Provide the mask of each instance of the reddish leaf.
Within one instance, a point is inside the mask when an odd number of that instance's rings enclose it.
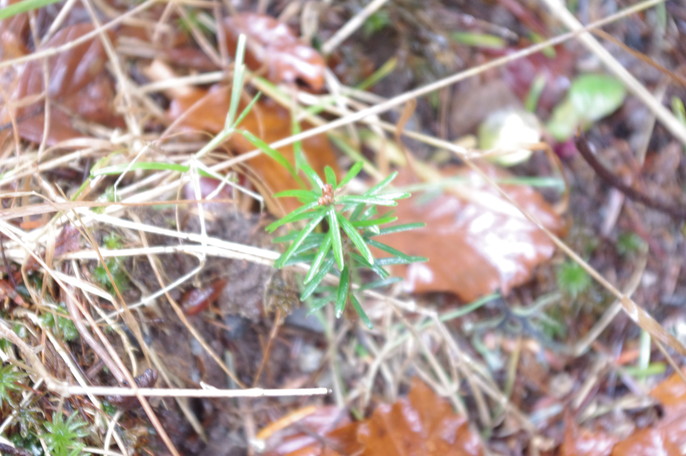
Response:
[[[333,456],[353,454],[367,456],[462,456],[480,455],[483,453],[479,436],[471,431],[465,418],[454,414],[453,410],[447,401],[439,397],[427,386],[420,381],[414,380],[408,398],[402,398],[392,405],[380,405],[370,418],[361,422],[348,424],[326,434],[322,440],[328,445],[323,449],[321,442],[299,448],[287,453],[275,448],[268,455],[324,455]]]
[[[227,279],[219,279],[202,288],[193,288],[184,293],[181,299],[181,306],[187,315],[195,315],[206,309],[218,299],[227,283]]]
[[[383,236],[382,241],[408,254],[428,257],[430,262],[413,264],[399,269],[404,273],[407,290],[411,292],[445,291],[455,293],[467,302],[497,290],[508,293],[511,288],[527,281],[534,267],[551,257],[555,247],[546,235],[500,196],[474,172],[465,167],[444,170],[443,176],[461,177],[464,181],[455,184],[461,193],[469,195],[469,201],[451,193],[444,193],[426,202],[427,195],[415,194],[411,199],[402,201],[395,213],[403,223],[426,222],[425,228]],[[544,226],[559,234],[563,228],[562,220],[536,191],[524,185],[502,185],[503,189],[517,202],[518,206],[537,217]],[[491,177],[496,179],[512,177],[506,172],[486,163],[478,165]],[[398,185],[410,182],[410,175],[406,170],[398,179]]]
[[[565,433],[563,442],[559,450],[559,456],[609,456],[613,447],[618,439],[601,431],[593,431],[579,427],[569,416],[565,420]]]
[[[50,129],[47,135],[47,143],[51,145],[63,140],[82,135],[71,124],[70,111],[88,120],[113,126],[121,125],[121,119],[114,114],[111,103],[115,96],[112,82],[104,72],[106,56],[100,39],[94,38],[56,55],[48,59],[48,80],[47,95],[52,103],[50,114]],[[39,143],[43,138],[44,118],[44,104],[42,99],[15,110],[15,117],[19,123],[19,133],[25,139]],[[12,98],[16,104],[29,97],[39,96],[44,90],[44,77],[42,60],[29,62],[20,75],[18,84]],[[93,30],[93,25],[83,23],[67,27],[57,32],[42,48],[52,48],[71,42]],[[6,111],[2,116],[5,123],[10,119]]]
[[[217,133],[223,129],[224,121],[230,102],[230,91],[228,87],[215,85],[207,92],[196,89],[176,91],[170,104],[169,115],[172,120],[184,115],[180,125],[193,129]],[[255,105],[239,127],[254,134],[267,143],[271,143],[290,136],[292,129],[290,112],[275,103],[262,101]],[[248,175],[255,185],[261,190],[264,195],[270,197],[273,193],[294,188],[298,188],[298,184],[285,169],[265,154],[261,154],[247,162],[253,173]],[[330,166],[339,173],[335,155],[327,138],[322,134],[302,141],[304,152],[313,168],[321,173],[326,165]],[[294,200],[286,199],[275,202],[268,199],[269,208],[278,215],[286,213],[300,205]],[[251,151],[257,148],[239,134],[234,134],[229,140],[230,147],[240,153]],[[294,164],[294,146],[287,146],[278,150]],[[310,124],[302,124],[303,131],[310,128]],[[185,115],[192,106],[192,111]]]
[[[306,83],[314,92],[323,89],[325,64],[323,57],[311,47],[300,42],[293,32],[286,24],[282,23],[271,17],[253,13],[241,13],[224,19],[224,26],[227,38],[228,50],[234,52],[239,34],[244,33],[247,37],[247,44],[246,63],[250,69],[257,71],[265,68],[267,78],[274,82],[283,82],[291,84],[299,82]]]

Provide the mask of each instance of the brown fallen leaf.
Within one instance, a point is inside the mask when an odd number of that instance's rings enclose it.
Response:
[[[299,82],[305,84],[314,91],[320,91],[324,85],[324,74],[326,66],[323,58],[315,49],[301,42],[287,25],[269,16],[253,13],[241,13],[225,18],[223,22],[227,39],[227,47],[231,53],[235,50],[239,34],[244,33],[247,38],[246,57],[245,61],[249,68],[254,71],[265,70],[267,78],[273,82],[295,84]]]
[[[207,91],[192,88],[181,90],[169,94],[172,98],[168,114],[172,121],[182,117],[179,124],[190,129],[217,133],[222,130],[230,102],[230,90],[227,86],[215,85]],[[247,175],[267,199],[269,209],[277,215],[283,215],[298,207],[300,203],[290,198],[274,201],[271,195],[276,192],[298,188],[298,184],[286,170],[265,154],[261,154],[247,162],[252,174]],[[239,129],[247,130],[260,138],[268,144],[290,136],[292,131],[292,122],[290,112],[276,103],[268,101],[259,101],[239,125]],[[302,141],[303,151],[310,164],[317,172],[322,173],[325,166],[331,166],[339,175],[339,170],[334,152],[327,138],[322,134]],[[228,141],[231,148],[240,154],[257,149],[240,134],[234,134]],[[290,162],[294,163],[294,147],[290,145],[278,149]],[[301,129],[306,130],[312,126],[303,122]]]
[[[49,58],[47,67],[48,75],[47,95],[51,101],[49,130],[46,139],[47,145],[53,145],[61,141],[82,135],[72,124],[71,120],[73,113],[87,120],[110,126],[122,126],[122,119],[114,113],[112,102],[114,95],[113,83],[105,73],[106,54],[99,38],[94,38]],[[11,96],[12,104],[22,104],[11,115],[4,109],[0,115],[2,123],[9,123],[11,116],[16,119],[20,136],[28,141],[39,142],[43,139],[45,116],[43,99],[39,97],[44,91],[44,72],[42,60],[28,62],[20,74],[18,83]],[[68,26],[59,31],[40,48],[53,48],[73,41],[93,30],[92,24],[83,23]],[[28,102],[32,98],[37,98],[36,102]]]
[[[384,242],[405,253],[429,258],[428,263],[417,263],[399,268],[399,272],[404,275],[407,292],[452,292],[465,301],[470,301],[497,290],[507,293],[514,287],[528,281],[535,267],[551,257],[554,251],[554,244],[543,232],[521,215],[519,211],[498,195],[482,178],[468,167],[453,167],[442,171],[444,177],[459,178],[455,185],[463,197],[445,191],[439,194],[415,193],[412,198],[400,202],[395,214],[403,223],[422,222],[427,223],[424,228],[384,236]],[[525,210],[537,217],[545,227],[557,234],[562,232],[564,223],[542,196],[531,188],[523,185],[502,185],[503,189]],[[481,169],[494,179],[513,177],[507,172],[487,163],[480,163]],[[395,183],[400,186],[410,183],[412,178],[409,171],[402,171]]]
[[[663,405],[664,417],[652,426],[639,430],[613,448],[611,456],[652,456],[656,455],[675,456],[683,455],[683,448],[686,448],[686,384],[679,374],[675,373],[652,390],[651,396]]]
[[[365,456],[468,456],[484,454],[478,435],[470,430],[466,418],[455,414],[450,404],[445,399],[438,397],[424,382],[414,379],[408,397],[400,399],[393,404],[381,404],[368,420],[347,424],[323,435],[319,442],[295,448],[292,444],[296,437],[284,441],[283,445],[288,445],[289,451],[284,451],[285,446],[277,445],[269,449],[267,455],[286,455],[290,456],[319,455],[335,456],[355,454]],[[308,431],[300,435],[309,435]]]
[[[615,443],[617,442],[617,438],[602,431],[594,431],[584,428],[578,426],[571,417],[567,416],[565,420],[565,433],[563,442],[558,452],[558,456],[609,456]]]

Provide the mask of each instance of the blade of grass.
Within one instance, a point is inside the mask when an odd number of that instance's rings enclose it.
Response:
[[[36,9],[42,8],[53,3],[55,3],[60,0],[25,0],[20,2],[12,4],[4,8],[0,9],[0,21],[28,11]]]

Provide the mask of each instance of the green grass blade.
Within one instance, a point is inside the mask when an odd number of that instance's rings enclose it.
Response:
[[[312,232],[322,220],[324,218],[324,214],[322,213],[311,220],[301,232],[299,236],[284,253],[276,260],[275,265],[276,268],[282,268],[284,265],[295,252],[304,241],[310,232]]]
[[[225,128],[231,129],[235,127],[235,123],[234,121],[238,108],[241,96],[240,97],[243,86],[245,69],[244,60],[246,42],[246,36],[242,33],[238,36],[236,51],[236,56],[234,64],[234,71],[232,85],[230,105],[225,120]]]
[[[342,271],[344,267],[343,250],[340,228],[336,211],[333,207],[329,207],[327,214],[327,219],[329,223],[329,236],[332,242],[333,252],[337,267]]]
[[[282,153],[272,147],[264,141],[256,136],[252,133],[246,130],[237,130],[243,137],[260,150],[286,169],[295,179],[299,180],[295,169]]]
[[[118,175],[125,172],[142,170],[147,171],[153,170],[160,171],[188,172],[191,168],[187,165],[183,165],[175,163],[151,162],[137,162],[132,164],[128,163],[109,166],[97,169],[92,172],[90,177],[92,178],[104,175]],[[211,177],[200,170],[199,173],[205,177]]]
[[[235,130],[242,122],[252,109],[261,96],[261,92],[258,92],[249,103],[243,110],[232,124],[230,128],[231,130]]]
[[[340,318],[345,308],[348,298],[350,295],[350,291],[349,287],[350,283],[350,271],[347,266],[342,270],[340,281],[338,287],[336,298],[335,307],[335,312],[336,318]]]
[[[0,9],[0,21],[28,11],[41,8],[56,2],[60,0],[25,0],[20,2],[12,4],[4,8]]]
[[[351,241],[355,246],[362,256],[364,258],[371,264],[375,263],[374,262],[374,258],[371,252],[367,246],[364,239],[346,218],[337,213],[339,223]]]

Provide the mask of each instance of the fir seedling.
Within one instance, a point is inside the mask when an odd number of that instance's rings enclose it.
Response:
[[[46,431],[42,436],[50,452],[54,456],[76,456],[81,455],[85,446],[80,440],[88,435],[87,429],[87,424],[79,419],[77,415],[70,415],[65,422],[62,413],[55,413],[52,418],[52,422],[45,422],[44,427]]]
[[[325,167],[325,181],[310,167],[301,151],[296,152],[296,168],[304,174],[311,188],[278,192],[275,197],[295,197],[303,205],[267,227],[267,231],[272,232],[285,224],[301,222],[304,226],[274,240],[290,244],[274,264],[278,268],[301,262],[309,264],[310,268],[304,279],[301,300],[311,300],[312,311],[334,302],[336,316],[340,317],[350,304],[366,325],[371,327],[371,323],[363,309],[357,294],[359,290],[384,286],[400,279],[390,277],[384,266],[395,264],[406,264],[426,259],[410,256],[374,239],[382,235],[416,228],[424,225],[416,223],[380,228],[397,220],[391,213],[379,214],[379,208],[396,206],[398,200],[409,197],[407,192],[386,190],[398,173],[393,173],[361,195],[345,195],[342,190],[362,169],[362,162],[355,163],[339,183],[332,168]],[[370,270],[378,276],[378,280],[364,284],[360,283],[362,270]],[[370,247],[389,253],[390,257],[375,259]],[[325,279],[329,273],[339,277],[337,285],[328,285]]]

